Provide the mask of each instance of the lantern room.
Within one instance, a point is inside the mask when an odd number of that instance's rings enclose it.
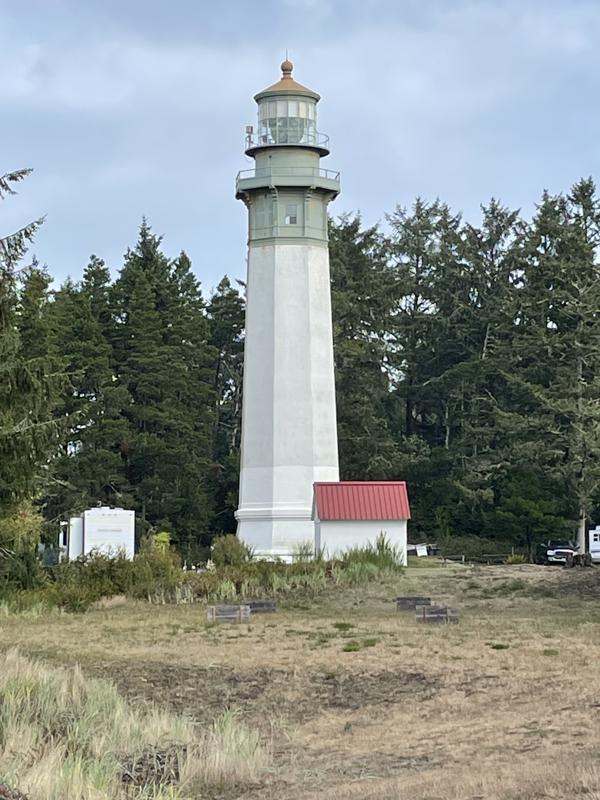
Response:
[[[317,131],[317,103],[320,97],[317,93],[295,81],[292,76],[293,64],[287,59],[281,64],[282,76],[279,81],[256,95],[255,100],[258,105],[258,123],[256,132],[253,126],[248,127],[247,132],[246,151],[248,155],[254,155],[257,148],[281,145],[288,146],[315,147],[320,151],[319,155],[328,155],[328,138]]]
[[[309,144],[314,143],[316,130],[316,102],[310,99],[290,98],[272,99],[264,98],[258,105],[258,137],[261,144]]]

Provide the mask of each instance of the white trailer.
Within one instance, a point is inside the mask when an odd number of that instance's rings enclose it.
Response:
[[[129,560],[134,557],[135,541],[135,512],[120,508],[100,507],[84,511],[80,516],[73,517],[67,522],[61,523],[60,552],[62,558],[74,559],[81,556],[86,556],[94,551],[108,555],[123,552]]]
[[[597,526],[593,529],[589,530],[588,535],[588,549],[593,563],[600,563],[600,526]]]

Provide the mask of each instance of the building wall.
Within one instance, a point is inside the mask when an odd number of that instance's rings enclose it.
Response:
[[[84,536],[83,551],[86,556],[93,551],[109,554],[123,551],[127,558],[132,559],[134,555],[135,543],[135,512],[130,510],[106,508],[102,507],[88,510],[83,512],[83,530]]]
[[[335,481],[339,480],[328,250],[325,244],[254,244],[249,248],[240,489],[238,535],[261,554],[292,552],[297,543],[313,539],[314,529],[311,520],[313,482],[318,481]]]
[[[249,241],[256,242],[263,240],[284,239],[303,242],[306,238],[327,243],[327,206],[331,197],[331,193],[314,191],[310,188],[303,186],[283,188],[274,185],[251,193],[246,202],[249,212]],[[288,216],[289,211],[293,211],[294,217]],[[310,178],[299,178],[305,182]]]
[[[82,515],[77,517],[72,517],[69,521],[68,545],[67,554],[69,559],[75,559],[83,555],[83,519]]]
[[[315,523],[315,541],[317,549],[323,549],[325,557],[333,558],[339,556],[346,550],[353,547],[363,547],[370,543],[374,543],[378,536],[383,532],[391,543],[403,552],[403,565],[407,565],[407,522],[403,520],[372,521],[352,520],[350,521],[321,521]]]

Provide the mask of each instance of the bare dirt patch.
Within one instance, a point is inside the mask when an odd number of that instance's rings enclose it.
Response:
[[[126,698],[133,702],[158,700],[171,711],[185,714],[200,722],[209,723],[229,708],[241,709],[248,720],[259,726],[275,718],[284,719],[289,723],[304,723],[319,716],[325,710],[355,711],[370,706],[389,706],[410,700],[431,698],[436,690],[437,680],[421,672],[393,671],[367,672],[290,671],[265,667],[258,669],[237,669],[223,665],[211,667],[185,667],[153,662],[106,662],[85,665],[86,674],[111,679]]]

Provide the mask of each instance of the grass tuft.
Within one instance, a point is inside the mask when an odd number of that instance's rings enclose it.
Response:
[[[262,747],[257,733],[248,730],[231,711],[217,721],[208,733],[200,736],[189,720],[163,712],[153,705],[133,711],[109,682],[85,679],[80,669],[50,669],[11,650],[0,659],[0,779],[37,800],[118,800],[132,797],[159,800],[177,800],[188,784],[239,785],[255,779],[270,757]],[[137,788],[134,796],[129,790],[132,784]]]
[[[337,630],[343,632],[349,631],[355,627],[354,624],[346,622],[334,622],[333,627]]]

